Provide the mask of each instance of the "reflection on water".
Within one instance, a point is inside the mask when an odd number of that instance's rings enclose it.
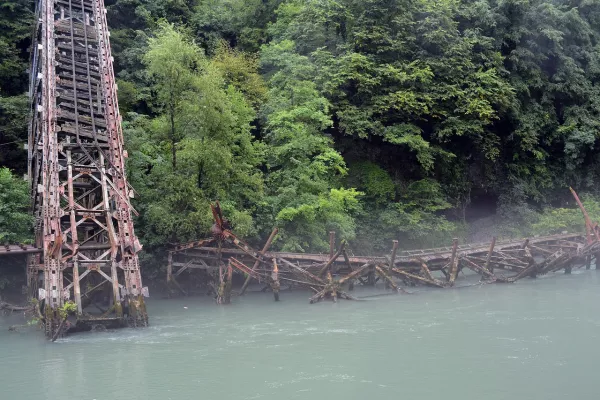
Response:
[[[282,302],[274,303],[270,294],[252,293],[228,306],[213,305],[210,298],[191,298],[175,300],[152,300],[148,303],[152,326],[147,329],[113,331],[75,335],[54,344],[46,343],[40,332],[10,333],[7,328],[17,317],[0,318],[0,399],[54,400],[65,398],[81,400],[160,399],[329,399],[481,399],[598,399],[597,370],[600,357],[600,271],[579,271],[570,276],[555,274],[510,285],[475,285],[447,290],[413,289],[410,295],[368,297],[372,292],[356,290],[367,301],[309,304],[304,292],[282,293]]]

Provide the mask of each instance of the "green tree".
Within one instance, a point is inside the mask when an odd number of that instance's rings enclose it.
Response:
[[[341,179],[348,171],[340,153],[333,148],[333,142],[327,131],[334,125],[329,112],[330,104],[319,92],[312,78],[317,71],[307,57],[297,54],[293,42],[285,40],[264,47],[261,56],[262,67],[270,72],[269,76],[270,92],[262,111],[264,121],[264,139],[268,147],[267,156],[267,181],[268,193],[266,214],[275,216],[275,222],[280,228],[280,238],[285,249],[297,251],[322,250],[327,247],[326,237],[328,230],[338,230],[342,238],[351,239],[355,237],[355,224],[354,217],[360,206],[358,199],[360,193],[352,189],[341,188]]]
[[[150,43],[144,58],[153,83],[153,101],[157,106],[157,115],[152,117],[130,114],[125,124],[126,140],[130,151],[129,164],[132,183],[139,193],[141,200],[136,203],[141,213],[138,223],[142,237],[150,248],[173,242],[188,240],[206,235],[212,223],[210,201],[220,200],[224,209],[241,235],[253,234],[252,211],[262,196],[263,186],[262,174],[257,167],[262,163],[263,147],[251,137],[252,122],[256,117],[255,112],[232,82],[228,84],[217,62],[206,58],[199,47],[184,33],[175,29],[173,25],[162,23]]]
[[[0,168],[0,244],[23,243],[31,242],[32,237],[33,217],[28,213],[29,201],[30,201],[26,182],[12,175],[11,171],[7,168]]]

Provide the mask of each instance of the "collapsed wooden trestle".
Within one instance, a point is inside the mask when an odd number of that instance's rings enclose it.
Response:
[[[246,279],[238,294],[244,294],[250,280],[256,280],[264,285],[263,291],[270,290],[278,301],[281,286],[305,288],[313,292],[309,303],[314,303],[324,299],[356,299],[350,293],[356,284],[373,286],[378,282],[383,282],[388,290],[403,292],[403,286],[425,285],[437,288],[446,288],[454,286],[461,270],[467,269],[479,274],[483,283],[512,283],[525,277],[534,277],[561,270],[568,274],[576,267],[585,267],[589,270],[594,257],[597,268],[600,262],[600,231],[597,224],[593,225],[574,191],[573,193],[584,214],[586,225],[586,234],[563,234],[517,240],[499,241],[495,238],[489,243],[459,245],[457,238],[450,247],[416,250],[398,251],[398,241],[392,241],[390,255],[378,257],[356,256],[351,254],[344,239],[336,246],[335,232],[330,232],[330,254],[312,254],[281,252],[272,252],[268,250],[278,230],[274,229],[261,251],[256,251],[239,239],[230,231],[217,203],[213,210],[215,221],[212,238],[174,246],[169,253],[167,275],[168,286],[173,290],[188,294],[176,280],[182,273],[197,270],[202,270],[207,281],[212,286],[218,303],[228,303],[231,297],[233,272],[245,275]]]

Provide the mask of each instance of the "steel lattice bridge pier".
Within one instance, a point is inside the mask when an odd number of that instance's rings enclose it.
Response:
[[[106,16],[103,0],[40,0],[36,7],[37,21],[32,42],[30,83],[31,113],[28,146],[28,172],[35,222],[35,251],[29,249],[28,274],[29,295],[38,298],[47,337],[55,337],[68,329],[90,329],[93,325],[116,326],[145,326],[149,323],[143,298],[149,293],[142,285],[138,256],[141,246],[135,234],[132,217],[135,212],[130,203],[133,193],[125,178],[125,160],[127,154],[123,147],[123,140]],[[61,310],[69,300],[76,304],[77,321],[63,321]]]

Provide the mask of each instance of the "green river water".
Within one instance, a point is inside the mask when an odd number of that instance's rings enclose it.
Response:
[[[148,305],[152,327],[74,335],[53,344],[46,342],[39,331],[7,332],[8,325],[22,322],[17,316],[0,317],[0,400],[72,399],[76,400],[261,399],[269,400],[308,399],[312,400],[385,399],[503,400],[508,399],[600,399],[600,271],[575,270],[571,276],[555,274],[534,279],[524,279],[513,285],[479,285],[443,290],[411,288],[412,294],[370,297],[366,301],[308,304],[306,292],[282,292],[282,302],[274,303],[270,294],[252,293],[228,306],[217,306],[208,298],[190,298],[174,300],[149,299]],[[365,296],[371,293],[357,288],[355,294]]]

